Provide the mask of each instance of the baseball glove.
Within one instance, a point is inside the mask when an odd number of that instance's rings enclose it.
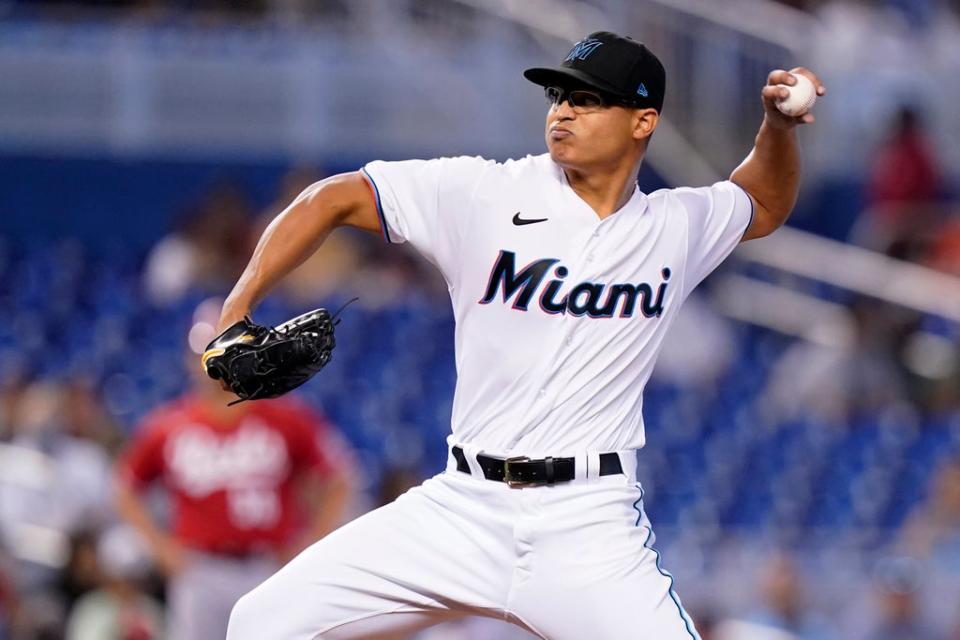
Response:
[[[239,398],[236,402],[276,397],[284,394],[302,385],[329,362],[335,345],[334,326],[340,322],[325,309],[320,308],[294,318],[274,328],[254,324],[248,317],[236,322],[208,344],[201,360],[206,373],[213,379],[222,381]]]

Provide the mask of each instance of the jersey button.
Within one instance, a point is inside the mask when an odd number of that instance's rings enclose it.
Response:
[[[589,253],[591,254],[588,254],[586,259],[588,262],[592,262],[594,258],[594,254],[593,253]]]
[[[541,388],[538,393],[540,397],[544,397],[546,394],[546,389],[542,388]]]
[[[573,336],[569,335],[565,338],[565,343],[568,347],[569,346],[572,344],[572,337]]]

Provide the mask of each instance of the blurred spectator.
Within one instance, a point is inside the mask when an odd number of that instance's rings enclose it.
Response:
[[[938,569],[948,571],[960,577],[960,457],[955,457],[941,466],[931,481],[931,489],[927,498],[917,511],[911,516],[904,529],[904,547],[907,552],[925,562],[935,565]]]
[[[145,269],[145,287],[149,298],[153,303],[161,306],[173,303],[192,290],[214,293],[220,293],[237,279],[250,255],[250,233],[251,217],[250,206],[246,198],[238,188],[229,184],[221,184],[210,191],[186,217],[181,229],[166,236],[155,245],[148,256]]]
[[[331,427],[294,399],[287,398],[227,405],[236,398],[204,375],[197,355],[213,336],[217,305],[203,304],[189,338],[194,349],[186,351],[184,363],[193,385],[190,393],[157,409],[141,424],[118,465],[118,507],[122,515],[144,535],[153,556],[168,578],[169,634],[177,640],[206,640],[225,636],[230,610],[237,599],[261,582],[295,554],[340,524],[350,493],[346,475],[352,466]],[[162,527],[148,509],[141,490],[158,479],[172,495],[173,521],[169,530]],[[312,506],[305,510],[298,497]]]
[[[69,609],[82,597],[99,586],[100,577],[97,558],[97,531],[89,530],[80,532],[71,538],[70,551],[67,561],[60,575],[59,589],[63,597],[65,607]]]
[[[794,561],[785,555],[776,555],[764,569],[760,584],[761,607],[742,621],[729,621],[718,626],[717,636],[722,640],[747,640],[746,636],[760,640],[790,639],[801,640],[830,640],[837,637],[827,621],[812,613],[803,591],[802,581]]]
[[[63,622],[65,614],[62,604],[47,593],[38,593],[23,597],[19,600],[17,610],[10,633],[11,640],[63,640]]]
[[[876,413],[906,400],[909,394],[898,346],[904,330],[910,326],[914,316],[864,296],[851,304],[849,309],[853,327],[839,331],[837,335],[850,334],[843,345],[829,346],[811,342],[797,342],[786,351],[772,369],[764,398],[770,409],[779,416],[801,416],[812,412],[829,421],[845,421],[860,414]]]
[[[13,415],[14,409],[25,386],[25,382],[19,376],[0,379],[0,441],[6,440],[12,437],[13,433]]]
[[[0,444],[0,538],[10,553],[12,574],[17,586],[16,611],[11,638],[59,638],[67,604],[57,591],[57,577],[70,557],[70,537],[84,529],[100,525],[110,518],[110,461],[103,449],[90,441],[74,437],[64,431],[64,390],[60,386],[45,382],[34,382],[17,395],[11,411],[12,439],[6,444]]]
[[[104,450],[113,453],[119,449],[121,441],[120,428],[104,407],[93,381],[80,377],[74,377],[67,384],[64,390],[64,421],[65,431],[76,438],[89,440],[100,445]]]
[[[905,558],[896,558],[881,562],[877,572],[877,597],[880,608],[879,619],[871,627],[868,633],[864,636],[866,640],[941,640],[945,637],[936,631],[923,619],[918,599],[918,591],[921,585],[920,569],[916,563]]]
[[[874,155],[874,162],[869,175],[868,194],[871,205],[878,207],[877,214],[896,221],[899,217],[912,214],[909,210],[900,209],[899,205],[934,201],[938,194],[942,170],[933,153],[924,124],[916,108],[909,106],[902,106],[896,115],[891,134],[888,140]]]
[[[866,185],[868,206],[854,232],[854,238],[858,243],[898,258],[916,261],[921,257],[933,231],[942,221],[942,211],[936,204],[939,193],[942,172],[920,115],[914,107],[904,106],[898,111],[888,140],[874,153]]]
[[[772,559],[765,569],[761,582],[761,596],[764,606],[751,617],[754,622],[791,633],[801,640],[827,640],[836,636],[826,621],[812,613],[804,593],[802,580],[795,562],[787,555],[778,555]]]
[[[955,276],[960,276],[960,213],[955,212],[952,219],[940,228],[933,239],[926,261],[928,265]]]
[[[69,535],[84,528],[98,525],[109,517],[110,461],[103,449],[94,443],[74,437],[64,431],[64,394],[62,388],[50,383],[38,382],[27,387],[19,397],[14,408],[12,421],[14,436],[7,447],[0,451],[4,459],[0,467],[0,528],[11,545],[14,556],[55,567],[61,566],[67,551],[66,541]],[[48,537],[40,536],[40,531],[47,532]]]
[[[83,596],[75,605],[68,619],[65,640],[157,640],[163,637],[163,617],[161,605],[140,590],[139,585],[149,570],[149,560],[139,538],[132,529],[117,525],[102,534],[96,546],[96,562],[102,587]]]

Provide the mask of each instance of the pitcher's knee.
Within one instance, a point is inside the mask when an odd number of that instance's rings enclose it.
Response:
[[[333,609],[322,605],[323,598],[307,599],[285,582],[277,582],[275,578],[262,584],[239,599],[233,607],[230,615],[226,640],[306,640],[316,638],[319,631],[335,622]]]

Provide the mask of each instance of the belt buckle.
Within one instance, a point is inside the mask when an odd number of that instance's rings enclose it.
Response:
[[[533,482],[511,478],[510,464],[520,462],[528,462],[532,460],[526,456],[515,456],[504,460],[504,482],[511,488],[522,488],[522,487],[534,484]]]

